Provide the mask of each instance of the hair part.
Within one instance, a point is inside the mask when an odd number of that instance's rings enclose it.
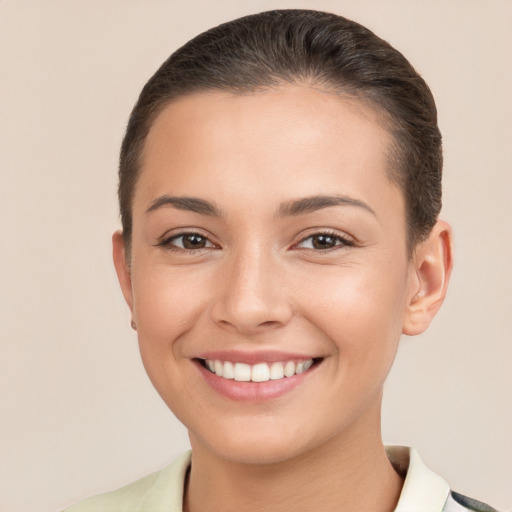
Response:
[[[171,55],[145,85],[131,114],[121,148],[119,171],[119,201],[124,240],[129,258],[132,233],[132,204],[147,136],[154,121],[167,104],[176,99],[196,92],[225,91],[243,94],[280,86],[286,84],[306,83],[326,91],[352,97],[369,104],[384,116],[384,123],[394,141],[388,155],[389,164],[388,175],[403,190],[406,208],[407,242],[410,251],[420,241],[426,238],[437,220],[441,207],[442,148],[434,98],[426,83],[402,54],[362,25],[334,14],[309,10],[275,10],[247,16],[222,24],[195,37]]]

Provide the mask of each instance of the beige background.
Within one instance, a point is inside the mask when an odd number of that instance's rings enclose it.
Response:
[[[144,373],[110,259],[110,234],[118,225],[115,191],[118,149],[128,115],[142,85],[168,54],[198,32],[237,16],[277,7],[308,7],[333,11],[364,23],[405,53],[430,84],[438,102],[445,143],[445,217],[455,226],[456,268],[446,305],[426,336],[404,339],[388,384],[384,410],[385,442],[416,445],[426,462],[456,489],[505,509],[512,509],[512,273],[512,141],[512,2],[508,0],[346,0],[330,1],[216,0],[162,1],[108,0],[0,0],[1,245],[0,262],[0,510],[8,512],[52,512],[85,496],[121,485],[160,467],[188,446],[185,432],[157,397]]]

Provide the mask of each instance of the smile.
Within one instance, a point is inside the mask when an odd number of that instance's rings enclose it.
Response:
[[[307,371],[314,364],[315,360],[311,359],[300,361],[292,361],[265,363],[265,362],[252,365],[246,363],[216,360],[205,359],[201,361],[204,367],[217,376],[227,380],[233,380],[239,382],[267,382],[271,380],[279,380],[289,378]]]

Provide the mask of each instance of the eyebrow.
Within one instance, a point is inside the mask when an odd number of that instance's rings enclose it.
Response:
[[[340,195],[316,195],[282,203],[278,209],[276,216],[279,217],[296,216],[311,213],[318,210],[330,207],[343,205],[350,206],[354,206],[366,210],[376,216],[374,210],[363,201],[346,196]],[[223,217],[223,213],[214,202],[194,197],[178,197],[163,195],[154,200],[145,213],[149,213],[165,206],[171,206],[177,209],[183,210],[214,217]]]
[[[223,215],[220,209],[213,202],[193,197],[176,197],[165,195],[163,195],[154,200],[151,205],[145,212],[149,213],[165,206],[171,206],[177,209],[189,211],[204,215],[215,217],[222,217]]]
[[[313,212],[325,208],[342,205],[353,206],[366,210],[375,216],[377,215],[374,210],[367,204],[360,200],[346,196],[340,195],[317,195],[286,202],[281,205],[276,215],[280,217],[287,216],[296,216]]]

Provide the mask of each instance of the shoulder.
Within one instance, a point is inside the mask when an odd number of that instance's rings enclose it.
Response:
[[[146,476],[132,483],[114,491],[92,497],[78,503],[64,510],[63,512],[130,512],[150,510],[167,510],[171,512],[181,512],[182,506],[182,498],[185,478],[190,462],[190,453],[188,452],[175,459],[170,465],[159,471]]]
[[[448,497],[445,505],[442,512],[498,512],[496,509],[484,503],[469,497],[465,496],[454,491],[451,491]]]

